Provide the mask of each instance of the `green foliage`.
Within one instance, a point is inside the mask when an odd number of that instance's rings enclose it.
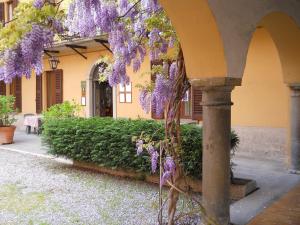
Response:
[[[49,26],[48,22],[48,18],[52,18],[63,19],[65,15],[63,10],[58,10],[55,6],[50,4],[46,4],[42,9],[37,9],[33,6],[32,2],[20,2],[14,10],[14,15],[12,20],[3,27],[0,27],[0,53],[6,49],[15,47],[22,37],[31,30],[33,24],[38,24],[46,26]]]
[[[62,119],[67,118],[74,117],[78,116],[78,114],[81,108],[82,107],[73,100],[72,102],[68,101],[65,101],[61,104],[56,104],[52,106],[42,113],[43,115],[43,122],[48,122],[49,120],[56,119]]]
[[[3,126],[9,126],[13,124],[16,120],[13,115],[14,111],[15,96],[8,96],[0,95],[0,127]]]
[[[135,142],[132,141],[132,137],[139,136],[142,132],[151,136],[153,141],[164,140],[164,124],[160,122],[151,120],[131,120],[121,119],[115,120],[111,118],[65,118],[67,119],[52,120],[44,125],[43,139],[49,146],[49,152],[54,155],[63,156],[74,160],[90,162],[109,168],[115,168],[131,170],[139,172],[150,173],[151,169],[150,158],[148,154],[144,152],[138,157],[135,149]],[[198,178],[201,176],[202,146],[202,131],[201,127],[194,125],[181,125],[182,139],[182,161],[186,175]],[[233,134],[232,147],[236,147],[238,140],[237,135]]]

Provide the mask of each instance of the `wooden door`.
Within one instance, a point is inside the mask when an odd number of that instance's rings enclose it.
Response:
[[[14,107],[17,111],[18,112],[22,112],[22,78],[18,77],[15,77],[10,85],[10,95],[13,95],[15,98],[15,103]]]
[[[56,70],[52,71],[48,71],[46,72],[47,86],[47,108],[51,107],[52,105],[59,104],[63,102],[63,70]]]
[[[36,113],[39,114],[41,113],[43,109],[42,94],[42,75],[36,75]]]
[[[6,83],[5,85],[4,81],[0,81],[0,95],[6,95]]]

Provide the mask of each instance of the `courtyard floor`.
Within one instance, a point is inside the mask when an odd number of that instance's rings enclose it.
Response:
[[[158,187],[143,182],[117,178],[110,176],[76,169],[72,166],[72,162],[67,160],[55,158],[46,154],[46,147],[42,146],[40,138],[35,134],[27,135],[22,131],[17,131],[14,144],[0,146],[0,224],[10,225],[14,224],[45,225],[93,224],[108,225],[120,224],[145,225],[156,224],[158,204]],[[236,165],[234,173],[236,177],[248,178],[256,180],[259,190],[236,202],[231,205],[231,219],[234,224],[241,225],[247,224],[250,220],[281,197],[300,182],[300,176],[288,173],[282,162],[236,157],[234,161]]]

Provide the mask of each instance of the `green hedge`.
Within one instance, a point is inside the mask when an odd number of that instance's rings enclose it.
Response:
[[[162,123],[151,120],[132,120],[120,119],[116,120],[109,118],[67,118],[65,119],[53,119],[45,123],[43,127],[43,139],[49,147],[49,153],[59,156],[63,156],[75,160],[95,163],[101,166],[112,168],[127,169],[136,171],[149,173],[151,169],[149,156],[146,153],[139,156],[136,156],[135,145],[132,141],[132,136],[138,136],[143,132],[146,134],[155,134],[153,140],[161,140],[164,136],[164,128]],[[182,159],[185,171],[187,175],[198,178],[201,176],[202,142],[202,130],[199,126],[193,125],[182,125],[182,142],[183,148]],[[232,132],[232,147],[236,147],[238,143],[238,137]]]

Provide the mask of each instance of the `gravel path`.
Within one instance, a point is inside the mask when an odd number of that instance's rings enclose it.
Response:
[[[71,166],[54,161],[0,150],[0,225],[13,225],[17,224],[32,225],[73,225],[77,224],[88,225],[96,224],[105,225],[151,225],[156,224],[156,220],[158,205],[157,186],[147,184],[143,182],[121,179],[101,174],[76,169]]]

